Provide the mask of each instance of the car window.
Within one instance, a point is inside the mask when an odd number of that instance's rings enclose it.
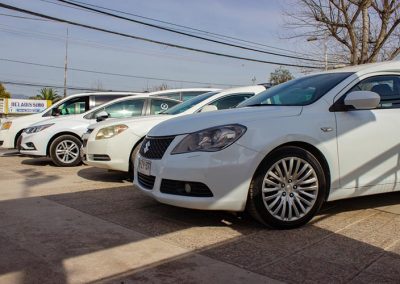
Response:
[[[339,72],[337,73],[329,73],[313,75],[291,80],[285,83],[275,86],[240,104],[238,107],[255,106],[281,105],[284,106],[302,106],[310,104],[316,101],[323,96],[338,84],[354,73],[348,72]]]
[[[353,87],[348,93],[354,91],[371,91],[379,94],[381,99],[378,108],[400,108],[400,76],[391,75],[389,76],[376,76],[363,80]]]
[[[122,94],[120,95],[94,95],[95,106],[98,106],[108,102],[112,100],[114,100],[128,95],[124,95]]]
[[[190,92],[183,92],[181,93],[182,97],[181,100],[184,101],[185,101],[192,98],[205,93],[204,91],[194,91]]]
[[[181,113],[191,108],[197,104],[213,96],[219,92],[209,92],[197,96],[184,102],[177,105],[165,111],[160,114],[164,114],[175,115]]]
[[[89,98],[90,97],[87,96],[83,97],[79,97],[73,98],[70,100],[68,100],[53,109],[53,115],[65,115],[80,114],[85,112],[90,109],[89,108]]]
[[[207,105],[212,105],[216,106],[218,110],[220,110],[234,108],[240,103],[248,99],[254,95],[254,93],[244,93],[242,94],[237,94],[224,97],[216,100],[217,101],[212,102],[209,104]]]
[[[150,108],[150,114],[159,114],[159,113],[167,110],[173,106],[179,104],[179,102],[177,101],[166,100],[160,99],[151,99]]]
[[[91,118],[96,118],[97,114],[103,111],[107,112],[108,113],[110,118],[124,118],[143,115],[142,114],[142,112],[144,104],[145,99],[137,99],[133,100],[127,100],[116,102],[106,106],[103,108],[101,108],[92,114]]]
[[[167,97],[173,99],[184,101],[188,100],[202,94],[207,93],[206,91],[185,91],[181,92],[173,92],[164,94],[160,94],[156,96],[163,97]]]

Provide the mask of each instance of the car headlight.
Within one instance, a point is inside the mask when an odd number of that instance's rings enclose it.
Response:
[[[8,122],[3,123],[1,127],[1,130],[7,130],[11,128],[12,124],[12,122],[10,121],[6,121]]]
[[[47,124],[36,126],[29,127],[24,130],[25,133],[30,134],[39,132],[52,126],[53,125],[55,124],[53,123],[49,124]]]
[[[244,125],[234,124],[230,125],[219,126],[207,129],[202,130],[194,133],[189,134],[174,148],[171,154],[180,154],[184,153],[201,151],[202,152],[214,152],[219,151],[229,146],[239,139],[246,131],[247,129]]]
[[[96,140],[107,139],[111,138],[121,133],[127,129],[128,129],[128,126],[123,124],[118,124],[120,125],[115,125],[103,128],[100,129],[97,133],[95,138]]]

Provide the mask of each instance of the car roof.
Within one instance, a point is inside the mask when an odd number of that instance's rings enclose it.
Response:
[[[370,63],[352,66],[348,66],[323,72],[320,73],[330,73],[345,72],[364,73],[362,74],[367,73],[383,71],[395,71],[399,72],[400,70],[400,61],[396,60],[391,60],[393,61],[389,61],[374,63]]]
[[[191,92],[204,91],[204,93],[212,91],[218,91],[221,89],[215,88],[183,88],[181,89],[171,89],[159,91],[151,92],[148,94],[151,96],[155,95],[159,95],[171,93],[178,92]]]

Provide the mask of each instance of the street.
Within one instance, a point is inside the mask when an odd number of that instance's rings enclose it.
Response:
[[[85,166],[70,168],[59,168],[50,164],[47,159],[34,159],[13,155],[3,155],[0,160],[0,283],[171,283],[261,283],[278,282],[297,283],[302,282],[349,283],[400,283],[400,193],[394,193],[335,202],[326,204],[319,214],[306,226],[299,229],[284,231],[266,229],[245,215],[236,215],[226,212],[208,212],[184,209],[160,204],[145,196],[124,179],[125,175]]]

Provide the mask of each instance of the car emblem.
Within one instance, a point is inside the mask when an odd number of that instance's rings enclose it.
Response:
[[[162,103],[160,106],[162,110],[167,110],[168,108],[168,104],[166,103]]]
[[[148,142],[146,143],[144,149],[144,153],[147,153],[149,151],[150,145],[150,141],[146,141]]]

